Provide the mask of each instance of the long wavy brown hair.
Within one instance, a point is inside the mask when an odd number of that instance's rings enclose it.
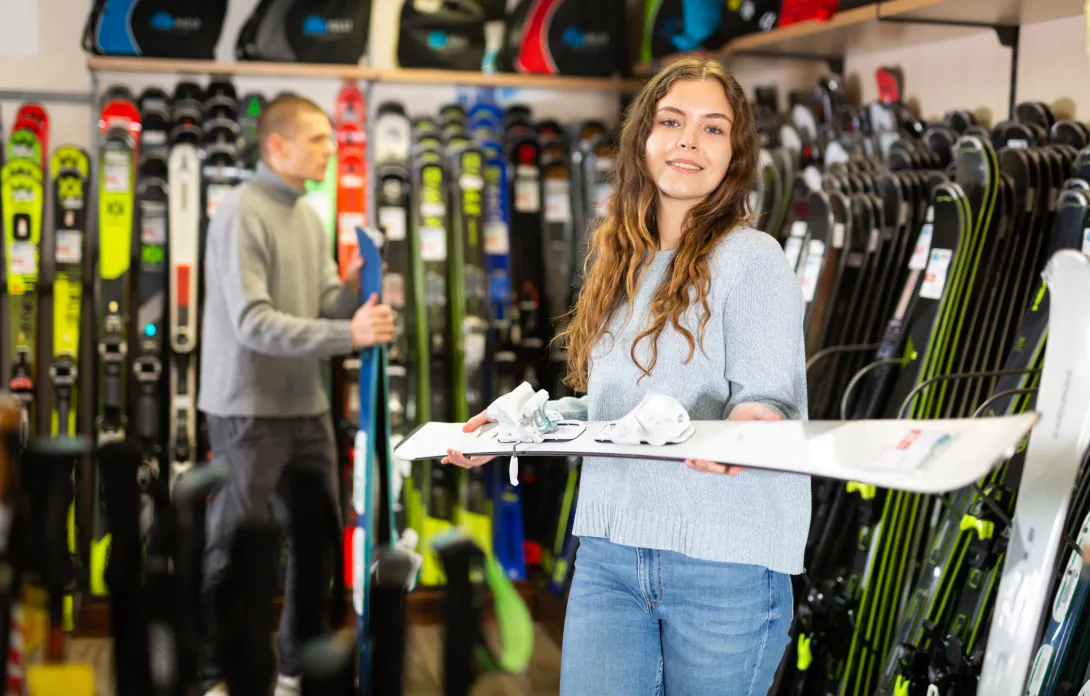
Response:
[[[702,340],[711,311],[707,300],[710,286],[709,258],[717,242],[740,225],[754,222],[748,199],[757,186],[760,146],[754,117],[742,87],[718,60],[692,57],[681,59],[663,69],[645,85],[627,111],[619,138],[614,190],[606,220],[594,231],[584,266],[584,280],[565,329],[555,337],[567,348],[567,384],[577,392],[586,392],[591,349],[608,330],[607,324],[614,312],[633,298],[649,262],[659,248],[656,213],[659,191],[646,166],[645,145],[652,130],[658,103],[676,82],[688,80],[716,80],[722,85],[734,115],[731,131],[732,158],[724,179],[707,198],[692,208],[684,223],[681,241],[665,279],[652,300],[648,324],[633,342],[629,353],[645,377],[650,375],[658,359],[657,341],[669,320],[689,343],[688,363]],[[690,287],[696,288],[696,300],[704,311],[696,334],[680,320],[690,304]],[[650,365],[641,364],[636,353],[637,344],[649,337],[652,341]]]

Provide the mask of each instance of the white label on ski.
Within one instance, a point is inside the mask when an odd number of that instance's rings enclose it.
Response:
[[[1029,147],[1028,141],[1021,139],[1012,139],[1007,142],[1007,147],[1013,149],[1024,149]]]
[[[1084,228],[1084,234],[1082,244],[1082,253],[1086,254],[1090,254],[1090,227]]]
[[[946,249],[934,249],[931,253],[924,279],[918,295],[922,298],[938,300],[941,298],[947,277],[953,251]]]
[[[445,261],[447,257],[446,242],[446,230],[441,227],[420,227],[420,253],[422,261]]]
[[[933,225],[930,223],[926,223],[921,228],[914,251],[910,259],[908,266],[909,270],[923,270],[926,266],[930,253],[930,249],[933,231]]]
[[[819,240],[811,240],[809,247],[809,252],[804,265],[801,281],[804,298],[807,303],[812,302],[816,292],[816,285],[822,264],[825,250],[825,246],[823,242]]]
[[[355,613],[359,617],[366,616],[364,609],[364,586],[366,554],[366,533],[360,527],[356,527],[353,531],[353,601]]]
[[[570,182],[566,179],[547,179],[545,186],[545,222],[566,222],[571,219],[570,190]]]
[[[356,189],[360,189],[364,188],[364,181],[363,177],[357,174],[348,173],[340,175],[339,184],[341,188]]]
[[[120,193],[129,191],[131,187],[130,174],[131,160],[127,152],[107,151],[104,158],[104,183],[105,191],[109,193]]]
[[[502,221],[492,221],[484,225],[484,245],[485,253],[491,255],[501,255],[509,253],[509,230],[507,224]]]
[[[807,222],[802,220],[797,220],[793,222],[790,231],[790,236],[800,238],[805,237],[807,230]]]
[[[919,428],[912,428],[895,444],[880,451],[874,459],[873,464],[876,468],[914,471],[920,469],[937,450],[947,445],[952,441],[949,432]]]
[[[445,215],[446,209],[445,205],[441,202],[423,202],[420,207],[421,217],[441,217]]]
[[[406,239],[406,209],[396,206],[379,207],[379,224],[385,228],[388,241],[402,241]]]
[[[871,230],[868,242],[867,251],[872,253],[877,250],[881,237],[881,233],[879,229],[876,228]]]
[[[1042,644],[1039,649],[1033,662],[1025,692],[1026,696],[1038,696],[1048,673],[1053,654],[1053,646],[1046,644]]]
[[[798,261],[802,248],[802,242],[799,237],[791,236],[786,241],[784,249],[791,268],[796,269]]]
[[[383,275],[382,293],[384,302],[392,307],[403,307],[405,302],[404,293],[404,282],[401,274],[388,274]]]
[[[159,214],[145,215],[141,216],[141,240],[144,245],[161,245],[166,244],[167,238],[166,222],[165,210],[160,210]]]
[[[845,225],[842,223],[834,223],[833,227],[832,242],[832,248],[837,249],[843,248],[844,243]]]
[[[481,191],[484,187],[484,181],[482,177],[476,175],[464,174],[459,179],[459,187],[464,191]]]
[[[364,515],[366,511],[368,474],[367,469],[369,435],[363,428],[357,430],[353,445],[353,506],[357,515]]]
[[[55,234],[55,259],[58,264],[71,264],[80,263],[82,259],[83,234],[80,230],[58,229]]]
[[[358,243],[357,236],[357,228],[363,228],[365,225],[365,219],[363,213],[347,212],[343,212],[338,215],[338,224],[339,244],[346,244],[355,245]]]
[[[37,256],[37,247],[34,243],[25,241],[12,241],[10,246],[8,267],[11,274],[16,275],[29,275],[36,276],[38,271]]]
[[[536,213],[540,211],[540,183],[537,177],[537,167],[532,168],[533,176],[527,176],[523,171],[524,167],[519,167],[519,171],[515,181],[515,196],[514,205],[517,212],[530,213]]]

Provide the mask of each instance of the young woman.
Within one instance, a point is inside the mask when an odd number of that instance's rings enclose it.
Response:
[[[740,85],[718,62],[690,58],[667,67],[646,85],[629,110],[620,138],[615,190],[608,218],[593,234],[584,283],[564,338],[568,352],[567,384],[586,396],[549,402],[567,418],[609,420],[623,417],[650,391],[679,399],[693,419],[779,420],[807,418],[802,293],[784,253],[774,238],[752,228],[748,199],[758,180],[759,144],[754,118]],[[562,655],[561,693],[565,696],[606,695],[724,696],[766,694],[787,644],[793,610],[789,575],[803,571],[803,551],[810,521],[809,477],[721,466],[707,461],[669,462],[586,457],[583,464],[574,531],[580,542],[568,601]],[[472,468],[489,460],[450,450],[444,462]],[[470,432],[490,419],[482,413],[465,424]]]

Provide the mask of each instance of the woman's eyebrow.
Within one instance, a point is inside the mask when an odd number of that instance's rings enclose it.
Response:
[[[729,123],[733,123],[733,120],[728,116],[722,113],[712,112],[714,113],[705,114],[703,118],[716,118],[725,120]],[[667,111],[679,114],[680,115],[684,115],[683,111],[675,107],[669,106],[663,106],[658,109],[658,111]]]

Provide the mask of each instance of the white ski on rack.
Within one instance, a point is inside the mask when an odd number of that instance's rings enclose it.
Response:
[[[176,479],[194,466],[197,452],[196,369],[195,353],[198,335],[198,294],[201,205],[200,156],[195,145],[180,143],[171,148],[169,160],[169,291],[170,295],[169,328],[169,343],[172,356],[169,369],[169,451],[170,461],[169,486],[172,491]]]
[[[417,427],[397,446],[394,455],[406,460],[438,459],[444,457],[449,447],[468,455],[557,456],[596,456],[680,461],[700,459],[751,468],[812,475],[922,493],[937,493],[955,490],[977,482],[1013,453],[1015,447],[1037,422],[1038,414],[1031,412],[1016,415],[973,419],[818,421],[690,421],[681,435],[664,444],[617,444],[608,437],[621,421],[603,422],[558,421],[556,431],[541,436],[541,441],[525,441],[499,423],[490,423],[471,433],[463,433],[461,423],[428,422]]]
[[[1087,448],[1090,419],[1090,302],[1090,259],[1077,251],[1065,250],[1052,255],[1044,273],[1050,297],[1048,342],[1036,402],[1042,418],[1030,437],[1022,477],[1018,491],[1012,529],[997,594],[978,691],[989,696],[1022,696],[1050,597],[1053,570],[1061,548],[1068,507],[1082,457]]]

